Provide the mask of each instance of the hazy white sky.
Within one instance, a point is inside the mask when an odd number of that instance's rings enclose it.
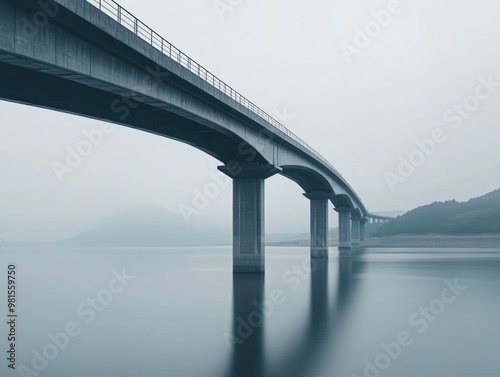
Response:
[[[182,50],[270,113],[292,114],[288,127],[325,156],[346,177],[371,211],[404,210],[438,200],[466,200],[500,187],[499,167],[500,113],[500,2],[492,0],[401,1],[395,13],[378,30],[373,13],[389,8],[389,1],[357,1],[319,0],[314,2],[265,0],[239,1],[185,0],[120,0],[121,4]],[[0,101],[0,233],[8,233],[10,240],[36,240],[55,239],[83,231],[102,218],[118,211],[146,204],[158,204],[176,212],[180,203],[191,205],[194,189],[202,189],[212,182],[218,161],[191,147],[167,139],[120,127],[105,136],[104,142],[60,183],[52,169],[52,161],[64,162],[67,146],[74,146],[84,139],[82,132],[99,126],[100,122]],[[268,233],[308,231],[309,205],[296,184],[280,176],[267,181],[266,216]],[[231,190],[229,185],[197,215],[190,218],[192,225],[231,228]],[[387,183],[387,171],[397,175],[401,157],[408,159],[411,155],[419,166],[391,186]],[[428,156],[418,152],[415,141],[429,138],[440,129],[440,142]],[[371,32],[368,46],[354,45],[357,28]],[[341,47],[350,44],[357,51],[347,59]],[[222,18],[215,9],[225,4],[227,8]],[[465,111],[452,107],[465,102]],[[335,226],[335,214],[332,209],[331,218]],[[480,83],[490,80],[489,86]]]

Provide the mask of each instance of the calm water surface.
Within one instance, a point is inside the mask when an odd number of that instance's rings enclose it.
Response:
[[[46,377],[122,377],[153,376],[180,377],[302,377],[370,376],[405,377],[441,377],[500,376],[500,249],[362,249],[350,261],[339,260],[333,248],[329,262],[310,264],[307,248],[267,248],[265,275],[232,275],[230,248],[175,248],[67,249],[43,246],[34,248],[3,246],[0,250],[0,273],[6,278],[7,264],[15,261],[18,271],[18,324],[17,366],[29,368]],[[0,315],[6,320],[6,285],[1,283]],[[1,376],[24,375],[7,369],[7,362],[3,356],[0,364]],[[0,349],[7,349],[7,328],[4,324],[0,329]],[[70,322],[73,336],[62,335]]]

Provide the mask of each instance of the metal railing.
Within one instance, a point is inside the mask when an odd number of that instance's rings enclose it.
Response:
[[[195,61],[186,55],[162,37],[156,32],[126,10],[113,0],[85,0],[90,3],[157,49],[226,95],[253,112],[301,145],[335,172],[340,175],[336,169],[320,154],[304,141],[263,110],[247,99]]]

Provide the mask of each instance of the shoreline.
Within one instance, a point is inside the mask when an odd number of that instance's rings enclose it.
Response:
[[[361,247],[382,248],[489,248],[500,248],[500,234],[478,234],[456,235],[437,234],[419,235],[411,235],[407,234],[387,237],[369,237],[360,245]],[[176,245],[75,245],[46,242],[25,242],[23,243],[3,243],[2,247],[56,247],[60,248],[69,247],[94,248],[118,248],[123,247],[127,248],[134,247],[156,248],[169,247],[230,247],[232,244],[216,245],[188,245],[184,244]],[[266,242],[266,246],[275,247],[309,247],[310,243],[309,239],[277,242]],[[338,247],[338,239],[330,239],[329,247]]]
[[[500,248],[500,235],[496,234],[485,234],[479,235],[475,234],[461,235],[428,234],[430,235],[402,235],[386,237],[376,237],[368,238],[362,245],[366,247],[403,247],[424,248],[428,247],[449,248],[468,248],[472,247],[479,248]]]
[[[445,248],[500,248],[500,234],[479,234],[456,235],[434,234],[427,235],[403,235],[384,237],[369,237],[359,246],[363,247],[384,248],[426,248],[430,247]],[[276,242],[266,243],[266,246],[301,247],[309,246],[309,240],[301,240],[299,241]],[[330,242],[330,247],[334,247],[338,246],[338,240],[333,238]]]

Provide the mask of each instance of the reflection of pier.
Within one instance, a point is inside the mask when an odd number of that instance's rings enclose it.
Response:
[[[261,303],[264,301],[264,283],[265,275],[256,273],[257,274],[233,274],[233,316],[232,335],[237,336],[242,342],[235,341],[231,361],[229,376],[248,377],[264,376],[264,316],[254,315],[258,312],[254,302]],[[260,326],[247,326],[249,317],[251,317],[253,324],[260,324]]]
[[[313,260],[310,284],[309,309],[302,327],[293,332],[299,335],[286,353],[286,358],[280,362],[273,362],[272,370],[264,363],[266,358],[264,335],[265,324],[253,329],[254,333],[241,344],[235,344],[231,359],[228,377],[310,377],[315,365],[322,354],[322,350],[327,347],[331,350],[336,350],[332,345],[332,339],[335,339],[335,332],[341,328],[344,317],[348,314],[349,306],[356,287],[356,280],[352,278],[362,267],[361,262],[350,258],[339,258],[339,261]],[[235,274],[233,281],[233,323],[232,328],[233,334],[237,334],[241,327],[241,319],[247,319],[256,309],[254,301],[261,302],[265,299],[264,294],[264,278],[254,274],[245,275]],[[329,290],[329,281],[336,277],[336,288],[332,298]]]

